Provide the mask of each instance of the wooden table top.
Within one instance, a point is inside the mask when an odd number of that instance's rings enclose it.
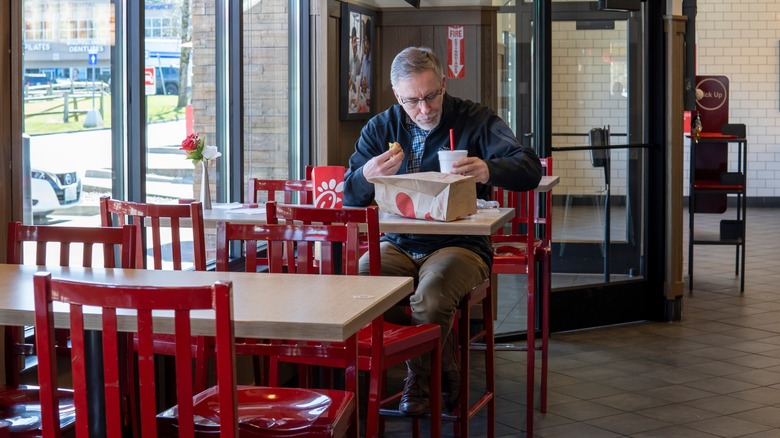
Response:
[[[479,235],[490,235],[494,233],[514,216],[514,210],[510,208],[488,209],[478,210],[477,214],[451,222],[441,222],[408,218],[393,214],[380,212],[380,232],[387,233],[445,234]],[[235,223],[266,224],[266,218],[265,208],[261,205],[257,208],[240,208],[240,204],[214,204],[212,210],[203,210],[204,223],[207,228],[215,228],[218,221],[227,221]]]
[[[559,183],[560,177],[558,176],[543,176],[536,190],[538,192],[548,192]]]
[[[43,267],[0,264],[0,323],[7,325],[34,325],[33,274],[38,271],[50,271],[53,277],[104,283],[168,286],[181,285],[210,285],[219,280],[233,282],[233,304],[235,335],[239,337],[333,341],[344,341],[413,291],[413,280],[408,277],[383,277],[312,275],[224,272],[169,271]],[[213,335],[213,311],[195,311],[192,318],[193,334]],[[172,313],[162,311],[155,317],[155,330],[162,333],[172,333]],[[119,313],[119,329],[123,331],[135,331],[135,316],[130,312]],[[91,329],[100,329],[98,312],[85,309],[85,325]],[[55,325],[65,328],[66,312],[58,313],[55,306]]]
[[[454,221],[446,222],[432,221],[408,218],[393,214],[380,212],[380,232],[387,233],[432,234],[451,235],[492,235],[515,215],[514,210],[509,208],[500,209],[486,209],[480,210],[474,215]],[[235,203],[228,204],[214,203],[212,209],[203,211],[205,227],[214,229],[218,221],[227,221],[235,223],[266,224],[265,208],[262,204],[254,208],[242,208],[241,204]],[[536,190],[538,192],[548,192],[559,183],[559,176],[543,176]]]

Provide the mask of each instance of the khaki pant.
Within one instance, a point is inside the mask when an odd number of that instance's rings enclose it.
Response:
[[[457,307],[462,297],[487,278],[490,270],[481,257],[471,251],[457,247],[443,248],[423,258],[415,260],[395,246],[387,242],[381,242],[382,274],[388,276],[406,276],[414,278],[416,290],[409,300],[412,312],[411,316],[404,312],[405,302],[385,313],[385,319],[390,322],[403,325],[429,323],[435,323],[441,326],[442,352],[442,373],[458,369],[454,360],[455,348],[455,340],[451,331]],[[406,363],[411,371],[417,374],[430,375],[430,359],[427,354]],[[360,275],[367,275],[369,271],[368,257],[366,253],[360,260]]]

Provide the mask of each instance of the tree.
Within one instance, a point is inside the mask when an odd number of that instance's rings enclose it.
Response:
[[[177,108],[183,108],[189,103],[188,94],[188,86],[187,88],[189,66],[192,49],[192,32],[190,8],[190,0],[181,0],[181,49],[178,84],[178,97]]]

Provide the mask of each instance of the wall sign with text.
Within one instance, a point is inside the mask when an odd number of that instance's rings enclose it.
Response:
[[[465,79],[465,33],[464,26],[448,26],[448,50],[446,70],[447,70],[447,79]]]
[[[729,115],[729,79],[725,76],[706,76],[696,75],[696,107],[701,116],[703,132],[721,132],[721,126],[728,123]]]

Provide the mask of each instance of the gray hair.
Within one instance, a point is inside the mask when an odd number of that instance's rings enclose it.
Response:
[[[425,47],[408,47],[396,55],[391,65],[390,74],[391,85],[395,87],[399,81],[410,79],[414,75],[428,71],[433,71],[439,78],[443,77],[443,72],[442,65],[432,49]]]

